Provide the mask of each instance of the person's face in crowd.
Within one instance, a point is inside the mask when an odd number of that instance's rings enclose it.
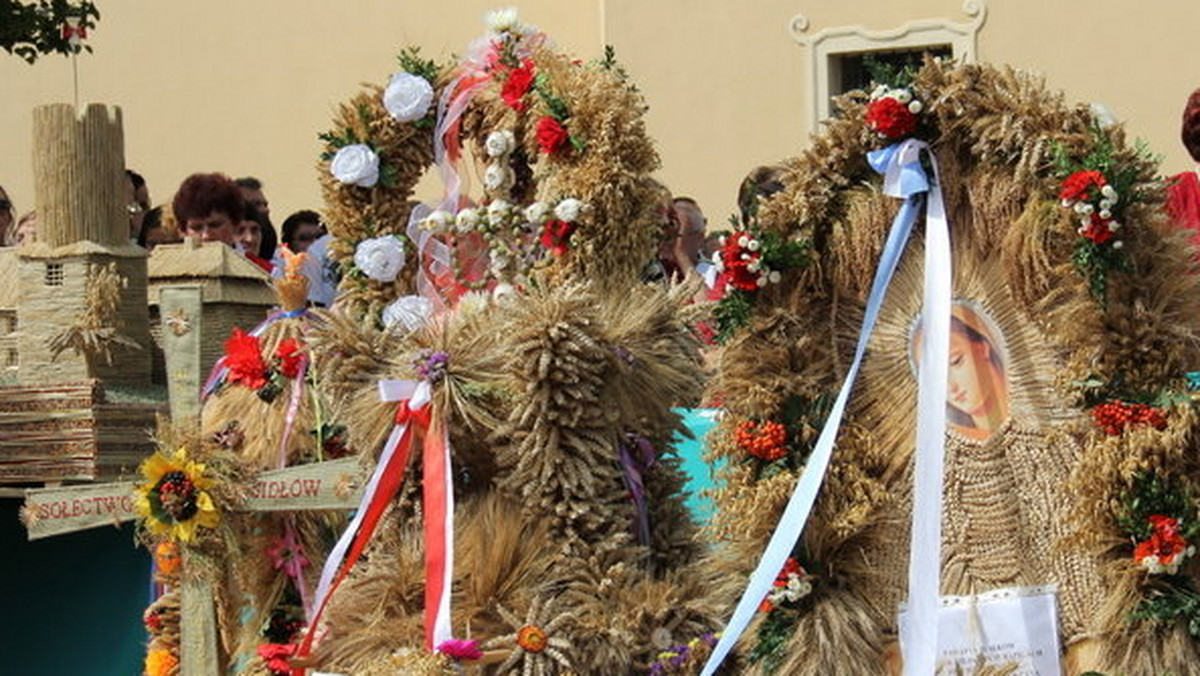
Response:
[[[235,225],[226,213],[218,211],[213,211],[208,216],[201,218],[192,218],[187,220],[183,227],[184,235],[196,238],[203,242],[221,242],[233,247],[235,242]]]
[[[307,251],[311,244],[323,234],[319,225],[314,223],[300,223],[294,232],[290,246],[293,252],[300,253]]]
[[[261,189],[254,189],[240,188],[244,201],[248,207],[252,207],[261,215],[269,218],[270,209],[269,202]]]
[[[5,237],[9,230],[13,225],[14,218],[12,204],[5,190],[0,186],[0,244],[4,241]]]
[[[147,210],[146,203],[148,203],[148,192],[144,186],[140,189],[135,189],[132,180],[127,177],[126,186],[126,198],[125,200],[126,210],[129,216],[130,237],[136,239],[141,230],[142,224]],[[145,198],[145,203],[138,198],[139,193]]]
[[[247,219],[241,222],[238,228],[236,239],[242,246],[244,251],[248,254],[252,254],[256,256],[260,254],[262,238],[262,233],[260,224],[252,220]]]
[[[697,206],[685,201],[680,201],[673,205],[680,224],[681,252],[692,260],[697,260],[705,245],[705,235],[706,223],[703,215]]]
[[[28,213],[22,217],[16,228],[14,243],[17,246],[24,246],[32,243],[36,241],[37,212],[33,211]]]

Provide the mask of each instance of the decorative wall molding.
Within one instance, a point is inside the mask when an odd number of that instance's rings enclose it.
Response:
[[[875,31],[858,26],[826,28],[811,36],[806,34],[811,26],[808,18],[802,14],[794,15],[789,24],[790,33],[795,41],[806,48],[811,76],[807,85],[810,103],[810,130],[815,133],[823,120],[829,116],[831,59],[843,54],[852,54],[875,51],[916,48],[931,45],[950,45],[954,59],[968,64],[977,61],[977,36],[987,17],[987,0],[965,0],[961,11],[971,19],[967,22],[959,23],[944,19],[927,19],[911,21],[893,29]]]

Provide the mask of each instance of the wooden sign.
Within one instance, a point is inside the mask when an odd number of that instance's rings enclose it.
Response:
[[[250,488],[246,501],[237,510],[256,512],[350,509],[357,505],[365,485],[358,462],[354,457],[269,471],[259,475]],[[134,482],[111,483],[27,490],[23,517],[31,540],[107,525],[113,525],[136,519]]]
[[[117,482],[57,488],[31,489],[27,491],[22,517],[27,528],[29,541],[106,525],[116,525],[136,518],[134,482]]]
[[[349,509],[357,506],[364,486],[358,460],[354,458],[346,458],[326,462],[297,466],[261,473],[250,489],[243,510],[258,512],[287,511],[305,511],[335,509]]]

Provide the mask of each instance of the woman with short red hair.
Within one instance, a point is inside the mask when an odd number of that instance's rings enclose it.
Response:
[[[1178,226],[1192,231],[1192,241],[1200,248],[1200,89],[1196,89],[1189,97],[1183,113],[1181,136],[1184,145],[1198,166],[1192,170],[1184,172],[1173,177],[1168,190],[1168,210]]]
[[[221,173],[198,173],[190,176],[182,183],[174,198],[172,206],[181,234],[186,237],[193,237],[205,242],[219,241],[235,248],[235,236],[239,225],[244,218],[245,208],[241,191],[233,180]]]

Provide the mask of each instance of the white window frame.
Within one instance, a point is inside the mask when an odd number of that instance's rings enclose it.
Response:
[[[809,128],[815,134],[830,114],[832,64],[838,56],[879,51],[909,50],[929,46],[949,45],[954,59],[963,63],[977,62],[977,38],[987,16],[986,0],[966,0],[962,6],[963,13],[972,18],[966,23],[958,23],[945,19],[930,19],[911,21],[895,29],[876,31],[857,26],[826,28],[811,36],[807,35],[809,20],[801,13],[792,18],[790,25],[791,33],[795,41],[806,48],[810,73],[808,88],[810,105]]]

